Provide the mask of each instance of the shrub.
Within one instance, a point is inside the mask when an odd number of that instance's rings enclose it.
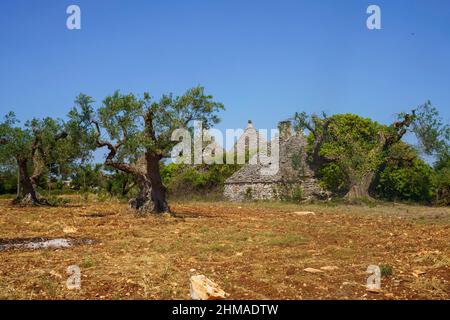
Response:
[[[419,159],[414,159],[410,166],[401,167],[399,166],[388,166],[380,173],[377,187],[377,191],[381,197],[390,200],[407,200],[419,202],[431,202],[434,195],[436,179],[433,169],[423,161]]]
[[[293,202],[299,202],[303,200],[303,195],[302,188],[299,186],[297,186],[293,188],[291,197]]]
[[[347,190],[348,186],[347,182],[347,178],[343,170],[339,166],[338,164],[334,163],[330,163],[321,168],[319,172],[319,178],[320,184],[323,188],[332,192],[335,194],[344,194]]]
[[[381,266],[380,264],[380,268],[381,276],[384,277],[388,277],[393,275],[393,267],[389,265],[386,265],[382,264]]]
[[[245,192],[245,199],[247,200],[251,200],[253,199],[253,195],[252,190],[250,187],[248,187]]]
[[[444,206],[450,206],[450,168],[444,168],[440,170],[439,170],[436,175],[436,189],[435,202],[437,205]]]
[[[184,195],[188,193],[193,194],[201,194],[222,193],[225,180],[241,167],[238,165],[220,164],[206,165],[188,165],[171,163],[162,167],[162,177],[165,184],[168,188],[170,194],[175,195]]]

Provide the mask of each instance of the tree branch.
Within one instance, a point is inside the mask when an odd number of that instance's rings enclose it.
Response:
[[[63,131],[61,132],[55,136],[55,141],[57,141],[67,138],[68,134],[67,132]]]
[[[131,165],[126,163],[114,161],[114,159],[117,153],[117,149],[123,144],[119,143],[115,145],[114,145],[109,142],[101,140],[98,140],[97,143],[98,147],[106,147],[110,150],[105,160],[105,165],[110,166],[118,170],[132,174],[138,176],[144,176],[145,172],[136,166]]]
[[[393,132],[383,133],[385,132],[379,132],[379,142],[381,150],[385,150],[394,144],[400,141],[407,132],[407,129],[413,122],[416,119],[415,110],[412,110],[411,114],[404,114],[402,120],[394,122],[390,127]]]
[[[104,163],[105,165],[110,166],[118,170],[132,174],[136,176],[141,176],[139,177],[145,176],[145,172],[136,166],[131,165],[126,163],[114,161],[114,159],[117,154],[118,149],[125,144],[127,137],[127,132],[128,131],[124,130],[124,138],[114,145],[110,142],[100,139],[101,135],[100,125],[97,120],[91,119],[90,123],[94,125],[97,133],[96,138],[96,143],[99,148],[104,147],[108,147],[109,151]]]
[[[325,118],[320,120],[318,119],[315,121],[320,123],[321,127],[320,134],[317,134],[318,130],[311,130],[309,129],[312,133],[314,137],[314,141],[312,154],[313,164],[314,167],[317,168],[324,164],[324,163],[329,160],[325,157],[320,155],[320,149],[324,142],[328,134],[328,129],[332,121],[330,118]]]

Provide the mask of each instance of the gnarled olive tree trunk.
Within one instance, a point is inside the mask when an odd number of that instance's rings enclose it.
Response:
[[[159,177],[155,175],[151,176],[145,176],[139,178],[139,193],[136,198],[132,198],[129,202],[129,207],[138,210],[143,213],[158,213],[171,212],[167,202],[167,190],[162,181],[160,175]]]
[[[138,177],[139,185],[139,193],[137,197],[129,201],[130,207],[145,213],[145,212],[158,213],[170,212],[167,200],[167,189],[164,185],[160,173],[159,157],[152,155],[148,155],[144,158],[146,162],[145,167],[146,173]]]
[[[48,201],[40,196],[37,190],[37,182],[39,177],[36,171],[31,177],[28,173],[27,169],[28,163],[28,159],[18,158],[17,161],[19,173],[19,179],[21,187],[19,192],[17,198],[13,200],[13,204],[26,205],[48,205]]]
[[[167,189],[163,184],[160,172],[160,166],[159,162],[160,160],[159,156],[151,155],[146,155],[147,167],[147,175],[150,181],[152,189],[151,192],[151,198],[153,202],[154,206],[153,211],[157,213],[168,212],[170,211],[167,201]]]
[[[313,136],[314,140],[312,147],[310,166],[317,175],[319,170],[324,164],[335,161],[343,163],[347,172],[349,173],[350,186],[345,198],[352,200],[360,198],[370,198],[369,189],[371,184],[384,161],[383,156],[390,147],[401,140],[407,131],[407,129],[413,122],[416,119],[415,110],[412,110],[411,114],[403,114],[402,119],[393,123],[387,130],[380,130],[378,133],[378,140],[373,149],[368,151],[361,149],[359,155],[365,159],[366,163],[363,163],[359,168],[354,166],[352,162],[348,160],[354,157],[354,153],[343,154],[329,158],[320,153],[323,144],[327,141],[332,141],[333,137],[329,136],[329,129],[334,120],[328,117],[324,114],[322,118],[315,116],[308,117],[305,113],[296,113],[294,118],[297,122],[297,128],[307,128]],[[370,159],[377,159],[370,164]],[[356,143],[358,142],[346,141],[346,143]]]
[[[46,152],[42,144],[42,139],[41,132],[37,131],[34,131],[34,136],[31,147],[31,154],[27,155],[16,155],[16,159],[18,167],[19,177],[18,193],[17,197],[13,202],[14,204],[25,205],[50,205],[47,199],[40,196],[37,190],[39,180],[45,172],[46,164]],[[54,141],[67,138],[67,133],[64,131],[54,136]],[[32,166],[32,174],[28,174],[28,166],[31,162]]]
[[[130,208],[144,212],[152,212],[154,206],[151,198],[151,194],[152,190],[150,182],[145,176],[139,176],[138,181],[139,193],[136,198],[130,199],[129,204]]]
[[[370,186],[374,178],[375,174],[374,172],[371,172],[364,175],[358,179],[352,179],[349,190],[345,196],[345,198],[349,200],[364,199],[364,198],[369,199],[371,198],[369,191]]]
[[[403,116],[403,120],[395,122],[390,126],[390,131],[385,132],[381,131],[378,134],[378,144],[368,153],[374,156],[381,155],[381,161],[370,170],[364,174],[358,179],[351,179],[350,189],[349,190],[345,197],[350,200],[365,198],[371,198],[369,194],[369,188],[377,173],[385,162],[385,160],[382,156],[391,146],[400,141],[407,131],[407,129],[412,123],[416,117],[414,109],[411,114],[406,114]]]
[[[139,192],[138,196],[129,201],[129,207],[144,213],[158,213],[171,212],[167,202],[167,189],[163,184],[160,172],[160,156],[153,153],[148,153],[135,164],[130,164],[114,161],[114,158],[120,145],[114,145],[108,142],[103,141],[99,141],[97,145],[108,147],[109,151],[105,164],[121,171],[134,175],[138,179]]]

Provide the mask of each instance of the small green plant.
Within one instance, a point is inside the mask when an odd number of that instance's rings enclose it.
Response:
[[[94,264],[94,262],[90,256],[88,256],[84,258],[80,266],[83,268],[89,268],[93,266]]]
[[[247,200],[251,200],[253,199],[252,190],[250,187],[248,187],[245,192],[245,197]]]
[[[393,267],[389,265],[385,265],[383,264],[381,265],[380,266],[381,276],[384,277],[388,277],[393,275]]]
[[[39,277],[39,280],[40,284],[45,292],[51,297],[55,297],[57,294],[57,285],[54,280],[45,275],[43,275]]]
[[[52,195],[49,195],[47,198],[49,205],[54,206],[63,206],[70,202],[69,201],[69,200]]]
[[[299,185],[292,190],[292,196],[291,194],[292,201],[296,202],[300,202],[303,198],[303,194],[302,189]]]
[[[109,193],[105,192],[99,192],[97,195],[97,200],[100,202],[104,202],[111,201],[112,199],[111,195]]]

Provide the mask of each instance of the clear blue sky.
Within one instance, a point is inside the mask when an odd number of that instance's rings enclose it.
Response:
[[[257,127],[274,128],[277,122],[297,111],[338,113],[351,112],[370,117],[384,123],[389,123],[397,112],[404,111],[429,99],[437,106],[446,120],[450,119],[450,1],[410,0],[380,1],[340,0],[281,1],[193,0],[129,1],[121,0],[47,1],[1,0],[0,5],[0,115],[12,110],[22,119],[47,116],[64,117],[78,93],[83,92],[100,101],[115,90],[140,93],[147,91],[156,96],[169,91],[177,94],[194,85],[201,84],[228,108],[222,115],[221,129],[243,127],[248,119],[252,119]],[[369,31],[366,27],[366,8],[371,4],[380,5],[382,12],[382,30]],[[70,31],[66,27],[66,7],[71,4],[80,5],[82,13],[82,29]]]

